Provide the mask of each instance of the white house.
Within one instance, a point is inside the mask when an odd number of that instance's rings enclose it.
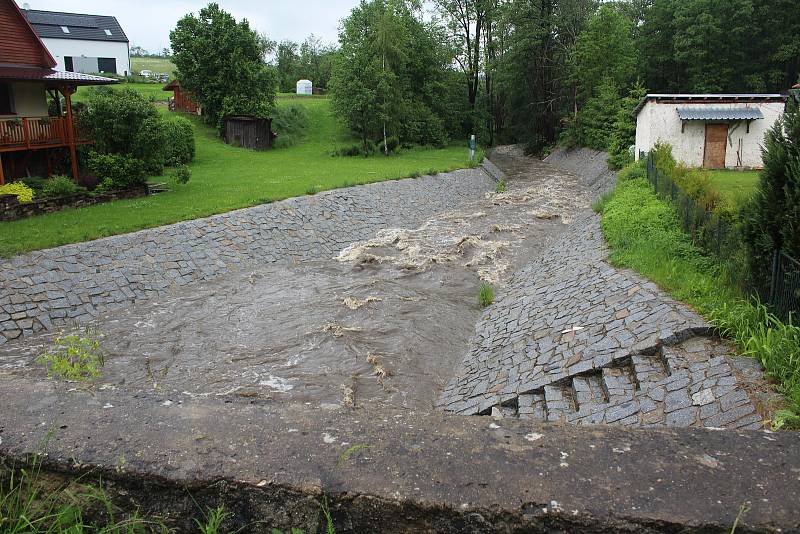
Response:
[[[56,70],[85,73],[113,73],[125,76],[131,72],[128,39],[115,17],[109,16],[67,13],[27,9],[26,3],[22,11],[57,63]]]
[[[296,84],[296,94],[303,95],[311,95],[313,92],[313,85],[311,81],[304,79],[300,79]]]
[[[784,113],[787,97],[779,94],[648,94],[635,109],[637,123],[635,148],[636,160],[644,152],[648,152],[657,142],[665,142],[671,145],[676,160],[689,166],[713,169],[731,168],[742,169],[763,167],[761,149],[765,134]]]

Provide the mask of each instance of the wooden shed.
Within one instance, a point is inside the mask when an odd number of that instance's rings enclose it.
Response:
[[[249,116],[233,116],[224,118],[224,139],[227,144],[257,150],[265,150],[271,148],[276,134],[271,131],[271,119],[266,119]]]
[[[169,105],[171,111],[186,112],[200,115],[200,106],[192,99],[188,93],[181,88],[178,80],[174,80],[162,88],[165,91],[172,91],[174,95],[170,100]]]

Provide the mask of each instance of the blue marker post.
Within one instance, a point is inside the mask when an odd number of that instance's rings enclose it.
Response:
[[[470,137],[469,145],[470,153],[470,161],[474,161],[475,153],[476,142],[476,138],[474,134]]]

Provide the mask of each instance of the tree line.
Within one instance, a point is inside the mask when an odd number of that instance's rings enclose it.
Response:
[[[275,91],[294,92],[296,80],[306,78],[330,92],[334,110],[365,143],[395,138],[403,143],[442,144],[476,134],[481,144],[524,142],[533,152],[555,143],[582,145],[611,151],[614,163],[623,164],[636,131],[631,111],[646,92],[782,92],[798,81],[800,62],[800,12],[794,0],[626,0],[603,2],[596,0],[435,0],[424,6],[421,0],[362,0],[341,23],[338,46],[324,44],[312,35],[303,42],[273,42],[213,4],[180,20],[171,35],[173,56],[182,84],[197,95],[214,121],[226,112],[269,114],[273,108]]]
[[[464,137],[475,132],[482,143],[524,142],[534,151],[558,141],[612,151],[622,161],[636,131],[631,112],[645,92],[783,92],[797,82],[800,65],[800,10],[792,0],[627,0],[607,3],[594,0],[434,0],[433,18],[425,16],[418,0],[362,0],[342,25],[339,54],[334,60],[330,87],[337,111],[364,138],[381,137],[384,123],[392,134],[416,142]],[[410,128],[418,122],[427,123],[426,129]]]

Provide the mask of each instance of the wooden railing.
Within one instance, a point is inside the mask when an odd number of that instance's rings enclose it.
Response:
[[[27,117],[19,118],[0,119],[0,151],[6,151],[68,145],[69,141],[68,121],[66,117]],[[73,129],[76,142],[81,142],[77,129]]]

